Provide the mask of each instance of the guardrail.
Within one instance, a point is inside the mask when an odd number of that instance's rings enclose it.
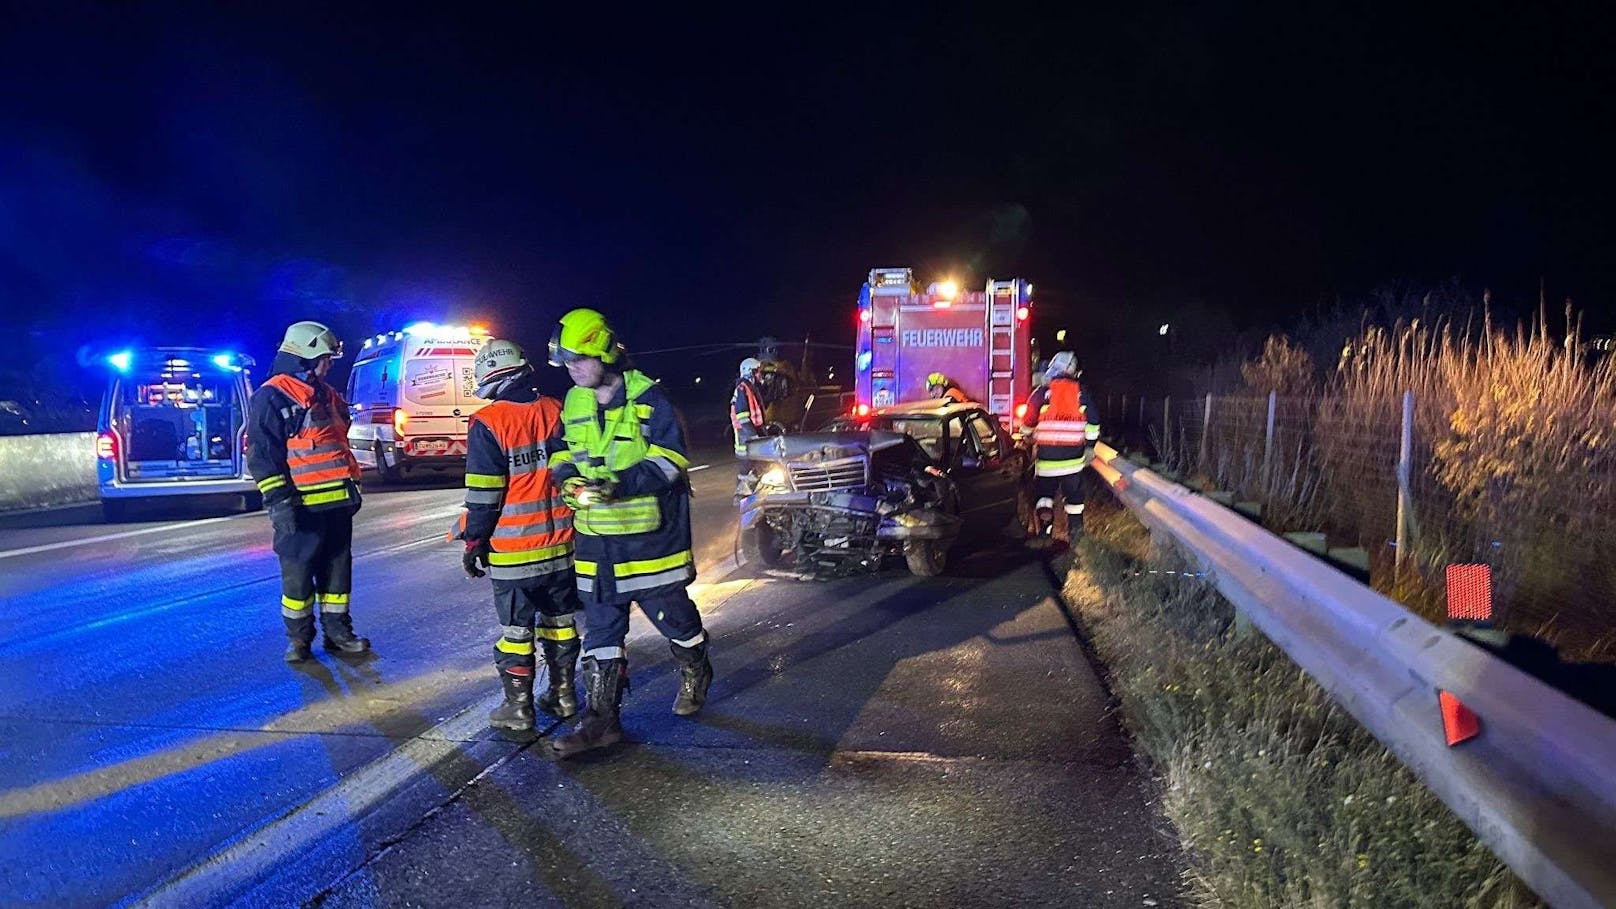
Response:
[[[1171,537],[1201,564],[1227,599],[1387,747],[1541,898],[1558,907],[1616,907],[1616,722],[1410,611],[1224,507],[1123,458],[1108,445],[1097,446],[1096,472],[1151,531]],[[1438,693],[1451,693],[1480,718],[1481,734],[1452,747],[1447,744]]]
[[[97,498],[95,433],[63,433],[59,434],[0,437],[0,511],[93,501]]]

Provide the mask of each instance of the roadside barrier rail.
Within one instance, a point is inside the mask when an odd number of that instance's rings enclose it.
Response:
[[[1100,444],[1094,464],[1097,473],[1150,530],[1175,541],[1201,564],[1220,591],[1236,609],[1326,690],[1448,806],[1505,863],[1542,898],[1560,909],[1616,906],[1616,721],[1436,625],[1227,508],[1123,458],[1108,445]],[[1446,692],[1479,717],[1480,734],[1449,747],[1439,698]]]

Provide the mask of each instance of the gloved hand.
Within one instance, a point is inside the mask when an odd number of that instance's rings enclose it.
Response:
[[[581,505],[585,507],[593,505],[604,505],[612,502],[615,489],[614,485],[608,482],[595,481],[587,485],[578,495],[578,499]]]
[[[272,528],[279,535],[287,535],[295,532],[297,528],[297,511],[299,506],[289,500],[284,500],[269,506],[268,513]]]
[[[568,507],[577,510],[582,507],[578,497],[580,492],[589,487],[588,481],[581,477],[570,477],[562,483],[561,490],[563,500]]]
[[[489,556],[491,546],[489,540],[466,540],[462,562],[463,569],[469,577],[478,578],[485,576],[486,570],[490,567]]]

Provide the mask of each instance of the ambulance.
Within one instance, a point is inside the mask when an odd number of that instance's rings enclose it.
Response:
[[[969,291],[948,280],[920,287],[911,268],[878,268],[870,271],[857,302],[854,416],[862,416],[885,407],[927,399],[927,377],[935,372],[949,377],[1012,432],[1021,426],[1032,387],[1033,353],[1029,320],[1032,307],[1032,285],[1022,279],[988,280],[982,291]]]
[[[352,362],[346,394],[353,415],[348,438],[357,461],[383,482],[396,482],[412,471],[464,470],[469,417],[490,402],[475,397],[473,359],[490,335],[482,326],[449,325],[421,322],[367,339]]]

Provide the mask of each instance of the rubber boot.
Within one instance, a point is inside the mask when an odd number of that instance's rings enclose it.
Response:
[[[569,733],[546,741],[545,746],[552,759],[564,759],[589,751],[607,747],[621,741],[622,735],[619,719],[621,699],[628,686],[626,659],[597,660],[586,656],[582,662],[587,698],[581,721]]]
[[[311,646],[314,635],[314,618],[311,614],[295,618],[283,616],[288,642],[283,658],[286,663],[297,664],[309,660],[312,656]]]
[[[713,677],[712,667],[708,659],[708,642],[704,641],[691,649],[670,643],[670,648],[680,667],[681,683],[673,708],[675,715],[690,716],[699,712],[706,700],[707,693]]]
[[[1039,526],[1039,536],[1046,538],[1052,536],[1054,525],[1054,515],[1053,508],[1036,508],[1036,514]]]
[[[510,669],[501,669],[500,674],[506,701],[489,714],[490,725],[496,728],[519,731],[532,731],[535,722],[532,667],[523,666]]]
[[[542,645],[549,678],[548,688],[538,695],[535,703],[537,708],[560,719],[567,719],[577,714],[579,707],[575,684],[575,668],[579,647],[576,641],[567,643],[545,640]]]
[[[327,651],[349,654],[363,653],[370,649],[368,638],[360,637],[354,634],[351,616],[345,613],[322,613],[323,645]]]

